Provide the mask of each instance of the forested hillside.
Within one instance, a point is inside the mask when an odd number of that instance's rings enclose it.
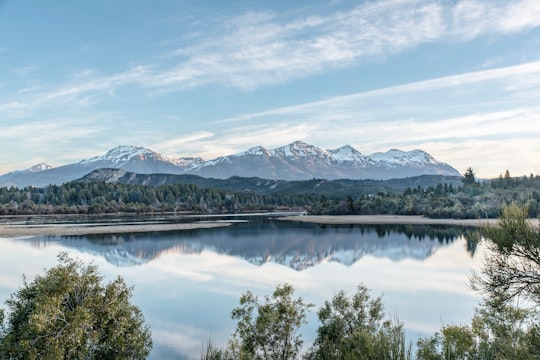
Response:
[[[503,206],[512,203],[527,205],[530,217],[538,217],[540,196],[540,176],[513,178],[509,175],[488,181],[478,182],[472,172],[456,183],[455,179],[439,178],[450,181],[427,186],[425,177],[405,179],[400,186],[399,180],[377,181],[357,181],[345,180],[329,181],[317,179],[270,186],[273,190],[259,184],[267,180],[254,178],[233,178],[226,182],[213,179],[207,180],[212,187],[206,187],[189,184],[170,184],[159,186],[112,183],[100,181],[80,181],[40,188],[0,188],[0,215],[71,213],[76,214],[91,214],[125,212],[179,212],[202,213],[228,213],[257,211],[298,210],[307,211],[311,214],[330,214],[334,215],[371,214],[420,215],[439,218],[482,218],[499,216]],[[220,182],[236,189],[218,189]],[[248,190],[257,184],[261,188],[257,191]],[[410,185],[403,190],[403,184]]]
[[[195,175],[181,174],[141,174],[130,172],[120,169],[98,169],[84,176],[80,181],[87,182],[93,182],[100,181],[123,184],[159,186],[175,184],[191,184],[203,188],[214,188],[232,191],[252,192],[259,194],[275,194],[308,195],[331,197],[350,196],[354,197],[382,192],[393,193],[401,193],[408,188],[435,186],[440,183],[445,183],[455,186],[461,185],[462,181],[460,176],[434,175],[425,175],[403,178],[384,180],[353,180],[349,179],[329,180],[317,178],[306,180],[293,181],[234,176],[227,179],[207,178]]]

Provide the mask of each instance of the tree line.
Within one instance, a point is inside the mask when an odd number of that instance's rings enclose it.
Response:
[[[23,189],[0,187],[0,215],[62,214],[96,214],[125,212],[129,213],[162,212],[221,213],[231,213],[283,209],[296,209],[311,205],[315,199],[309,196],[281,194],[277,195],[269,194],[263,195],[250,192],[231,191],[209,188],[203,188],[190,184],[173,184],[156,187],[152,186],[117,184],[102,182],[72,182],[61,185],[51,185],[45,188],[27,187]]]
[[[516,203],[522,205],[528,209],[528,216],[532,218],[540,215],[540,177],[532,175],[514,178],[507,171],[504,176],[487,181],[477,181],[473,172],[470,168],[463,177],[461,186],[454,186],[450,184],[439,184],[435,186],[409,188],[401,193],[394,193],[382,192],[359,196],[355,198],[350,196],[338,198],[321,197],[310,209],[310,213],[315,214],[340,215],[367,215],[380,214],[403,215],[421,215],[433,218],[496,218],[500,216],[504,207]]]
[[[462,184],[442,183],[432,186],[419,186],[401,191],[382,191],[358,195],[343,195],[343,189],[325,189],[325,196],[312,192],[303,194],[282,192],[264,194],[251,191],[237,191],[202,187],[192,184],[171,184],[155,186],[98,182],[73,182],[60,185],[51,185],[45,188],[27,187],[23,189],[0,187],[0,215],[65,214],[96,214],[126,212],[130,213],[163,212],[216,213],[237,213],[257,211],[302,210],[314,215],[365,215],[380,214],[403,215],[421,215],[434,218],[495,218],[501,215],[504,206],[513,203],[521,204],[527,207],[529,217],[537,217],[540,212],[540,176],[511,177],[507,170],[504,176],[487,181],[478,181],[472,169],[468,169],[462,179]]]

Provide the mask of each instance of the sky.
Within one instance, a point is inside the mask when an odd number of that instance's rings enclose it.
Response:
[[[540,173],[540,0],[376,0],[370,1],[324,0],[232,0],[228,1],[184,0],[87,0],[80,1],[0,0],[0,174],[45,162],[55,167],[100,155],[119,145],[143,146],[170,157],[200,156],[207,160],[247,150],[258,145],[271,149],[301,140],[327,150],[349,144],[366,155],[395,148],[403,150],[422,149],[463,173],[470,166],[480,178],[496,177],[508,170],[513,177]]]

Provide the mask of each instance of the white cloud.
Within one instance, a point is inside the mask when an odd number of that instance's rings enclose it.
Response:
[[[290,19],[286,15],[270,13],[249,13],[225,22],[219,34],[214,33],[199,37],[197,45],[176,50],[177,62],[173,68],[162,68],[143,80],[146,85],[153,87],[188,87],[212,83],[219,83],[228,86],[250,89],[263,85],[288,81],[357,62],[363,58],[385,56],[434,41],[467,41],[483,35],[496,34],[508,34],[539,26],[540,21],[538,1],[522,1],[516,2],[471,0],[461,1],[454,5],[447,1],[382,1],[368,2],[347,11],[338,11],[323,15],[311,15]]]
[[[191,146],[195,143],[198,144],[206,139],[214,137],[214,133],[207,131],[198,131],[193,133],[177,137],[172,138],[168,140],[156,143],[151,147],[162,152],[169,154],[174,154],[179,152],[183,148]]]
[[[45,162],[54,166],[63,165],[68,162],[81,160],[87,153],[85,148],[86,140],[98,138],[102,134],[107,132],[108,126],[98,117],[90,116],[85,118],[79,117],[76,122],[69,118],[59,118],[47,121],[34,121],[17,124],[3,124],[0,120],[0,141],[5,148],[10,149],[10,156],[0,158],[0,174],[13,170],[27,168],[39,162]],[[29,157],[22,152],[30,152]],[[95,147],[91,153],[95,152]],[[20,159],[21,155],[25,159]]]
[[[45,145],[50,144],[51,140],[60,141],[61,138],[72,139],[84,138],[90,135],[95,134],[104,129],[99,125],[92,126],[92,121],[87,121],[77,124],[69,120],[58,120],[53,122],[42,122],[28,123],[17,125],[0,126],[0,138],[4,141],[12,140],[30,145]]]
[[[517,32],[526,29],[538,26],[540,25],[540,3],[536,0],[525,0],[512,4],[508,4],[508,6],[501,9],[497,18],[499,21],[498,27],[501,32]]]
[[[319,101],[272,109],[254,113],[245,114],[216,121],[216,124],[248,121],[259,118],[283,116],[293,117],[299,115],[307,115],[314,116],[318,114],[326,115],[329,109],[346,110],[359,101],[390,96],[398,96],[404,94],[412,94],[452,88],[459,88],[465,85],[495,81],[500,81],[516,87],[512,90],[518,90],[517,85],[528,92],[531,87],[537,88],[540,81],[540,62],[532,62],[519,65],[495,69],[467,73],[417,82],[348,95],[336,97]],[[359,113],[355,111],[351,116],[358,117]],[[513,91],[509,91],[511,97]]]
[[[84,71],[75,76],[72,83],[57,86],[51,84],[48,91],[34,92],[18,99],[11,99],[0,105],[0,110],[8,108],[16,102],[27,108],[75,101],[78,97],[90,93],[99,93],[113,97],[116,88],[129,85],[149,88],[156,93],[184,89],[207,84],[217,84],[245,89],[251,89],[270,84],[281,83],[356,63],[365,58],[387,56],[434,41],[466,41],[489,34],[509,34],[540,26],[540,6],[537,0],[508,1],[466,0],[456,2],[419,0],[414,2],[397,0],[382,0],[364,3],[352,9],[337,11],[330,7],[331,12],[323,14],[283,13],[250,13],[226,19],[212,25],[216,27],[213,31],[201,24],[202,31],[191,39],[191,44],[174,50],[166,57],[159,55],[145,65],[134,66],[120,73],[100,76],[96,70]]]

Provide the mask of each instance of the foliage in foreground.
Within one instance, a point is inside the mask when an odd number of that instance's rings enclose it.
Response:
[[[540,306],[540,230],[532,225],[527,221],[527,209],[514,205],[504,208],[498,227],[487,227],[484,231],[485,236],[491,240],[487,245],[489,251],[480,274],[474,274],[473,281],[474,288],[483,293],[494,306],[501,306],[508,305],[512,300],[519,299],[531,301]]]
[[[291,285],[286,284],[277,286],[271,297],[266,295],[263,303],[249,291],[241,296],[239,306],[232,311],[232,318],[238,320],[237,326],[229,345],[231,356],[236,359],[292,359],[297,357],[301,349],[303,342],[298,332],[301,325],[305,323],[306,311],[313,305],[304,303],[303,298],[293,298],[294,291]]]
[[[495,308],[486,303],[477,310],[470,325],[447,325],[431,337],[419,339],[414,355],[411,346],[406,343],[403,324],[396,320],[384,320],[383,304],[381,298],[372,298],[367,288],[360,284],[355,294],[349,297],[342,290],[318,310],[319,326],[314,343],[303,356],[299,356],[301,340],[299,336],[290,337],[291,331],[295,333],[304,316],[290,310],[295,309],[305,311],[307,305],[299,299],[292,299],[293,288],[288,285],[279,285],[275,291],[287,290],[287,300],[283,303],[270,301],[272,305],[268,307],[270,297],[266,297],[266,304],[260,304],[248,293],[242,296],[241,305],[233,311],[233,318],[239,311],[251,314],[243,315],[227,348],[221,349],[209,342],[202,350],[200,360],[258,359],[289,360],[301,359],[308,360],[453,360],[540,360],[540,325],[537,311],[513,307]],[[282,305],[288,309],[285,313],[298,315],[291,317],[284,316]],[[268,320],[278,320],[269,325]]]
[[[405,344],[405,338],[402,324],[397,321],[384,320],[384,309],[381,298],[372,299],[367,288],[360,285],[355,294],[350,297],[343,291],[338,292],[331,301],[327,301],[318,311],[319,322],[318,335],[312,347],[303,355],[304,359],[312,359],[375,360],[379,359],[400,360],[411,359],[411,348]],[[303,341],[297,332],[305,320],[305,314],[312,305],[304,303],[301,298],[293,298],[294,290],[291,285],[286,284],[277,286],[271,297],[266,296],[263,303],[259,303],[259,299],[249,292],[242,295],[239,306],[233,310],[232,317],[238,320],[236,329],[226,349],[219,349],[209,341],[202,349],[200,360],[228,360],[237,359],[276,360],[299,359]]]
[[[475,359],[482,360],[500,359],[517,360],[531,360],[540,359],[540,329],[538,321],[538,314],[534,311],[507,306],[503,308],[495,308],[485,305],[477,309],[470,326],[447,325],[443,327],[441,331],[431,337],[418,340],[417,360]]]
[[[8,311],[4,320],[4,313],[0,314],[2,327],[0,335],[0,359],[145,359],[152,348],[150,329],[144,325],[144,319],[140,309],[129,302],[133,291],[120,278],[103,285],[103,279],[94,265],[85,265],[68,257],[67,253],[60,253],[58,265],[46,271],[45,275],[39,275],[30,283],[24,280],[23,286],[6,301]]]
[[[326,301],[318,312],[319,326],[317,332],[317,337],[312,347],[304,357],[305,359],[322,360],[328,359],[359,360],[383,359],[404,360],[411,358],[411,348],[406,343],[402,324],[398,321],[384,320],[384,307],[381,298],[372,298],[365,286],[359,285],[355,294],[350,297],[343,291],[337,292],[331,301]]]

